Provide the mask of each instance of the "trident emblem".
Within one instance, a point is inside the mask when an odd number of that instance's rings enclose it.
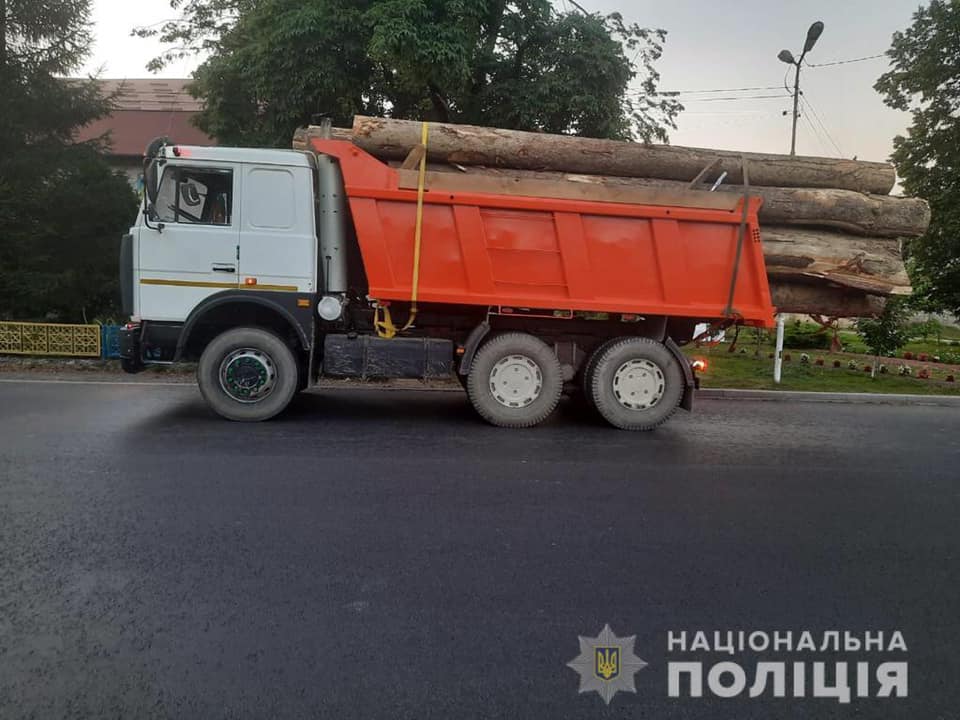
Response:
[[[618,676],[620,669],[620,647],[595,647],[595,674],[603,680],[608,681]]]

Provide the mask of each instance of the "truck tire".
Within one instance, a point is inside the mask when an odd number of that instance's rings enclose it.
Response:
[[[268,330],[252,327],[242,327],[229,330],[215,337],[202,353],[198,366],[198,386],[205,400],[216,413],[229,420],[248,422],[255,422],[270,419],[285,409],[295,394],[299,384],[299,369],[295,354],[285,342]]]
[[[683,373],[672,353],[661,343],[648,338],[629,337],[619,339],[602,349],[593,368],[590,394],[594,405],[602,417],[613,426],[626,430],[651,430],[665,422],[676,410],[683,396],[685,387]]]
[[[594,371],[598,360],[605,350],[613,344],[618,342],[623,338],[612,338],[601,343],[590,355],[585,362],[581,374],[581,384],[583,403],[595,412],[596,408],[593,398],[592,388]]]
[[[540,339],[526,333],[510,332],[493,337],[482,345],[473,359],[467,381],[467,390],[470,401],[479,414],[490,423],[502,427],[521,428],[534,426],[548,418],[556,408],[563,390],[563,378],[560,363],[552,349]]]

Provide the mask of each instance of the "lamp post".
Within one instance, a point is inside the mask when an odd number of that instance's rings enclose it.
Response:
[[[790,155],[795,155],[797,123],[799,115],[798,109],[799,95],[799,81],[801,66],[805,56],[814,46],[822,33],[824,28],[824,22],[816,21],[809,27],[803,49],[799,59],[795,59],[791,51],[786,49],[780,51],[777,57],[782,62],[795,66],[795,77],[793,93],[793,110],[791,144]]]

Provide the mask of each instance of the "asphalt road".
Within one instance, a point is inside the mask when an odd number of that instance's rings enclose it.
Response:
[[[628,434],[583,419],[569,405],[546,426],[522,432],[493,429],[476,420],[460,393],[334,390],[301,396],[287,416],[258,426],[226,423],[210,415],[192,386],[0,383],[0,717],[219,718],[612,718],[956,718],[960,608],[960,412],[955,408],[705,401],[652,434]],[[850,660],[909,660],[909,698],[855,699],[847,706],[830,699],[758,698],[667,698],[667,660],[757,662],[758,656],[667,653],[667,631],[721,630],[902,631],[909,652],[854,654]],[[607,708],[595,693],[578,695],[578,676],[565,664],[579,654],[577,635],[595,636],[607,622],[617,635],[636,635],[636,653],[650,664],[636,675],[637,695],[619,693]],[[836,660],[809,652],[798,659]]]

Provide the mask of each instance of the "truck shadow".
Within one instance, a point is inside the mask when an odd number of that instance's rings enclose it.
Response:
[[[169,431],[211,431],[219,427],[230,428],[233,432],[254,435],[299,429],[313,431],[324,425],[355,425],[359,429],[374,431],[416,428],[420,433],[432,429],[447,431],[458,428],[485,429],[495,432],[525,432],[495,428],[482,420],[472,408],[465,393],[456,390],[439,391],[376,389],[333,389],[325,388],[299,393],[283,413],[264,423],[230,423],[218,417],[204,402],[198,393],[180,401],[161,403],[129,425],[130,431],[150,433]],[[577,398],[564,398],[551,418],[529,432],[552,428],[613,431]]]

